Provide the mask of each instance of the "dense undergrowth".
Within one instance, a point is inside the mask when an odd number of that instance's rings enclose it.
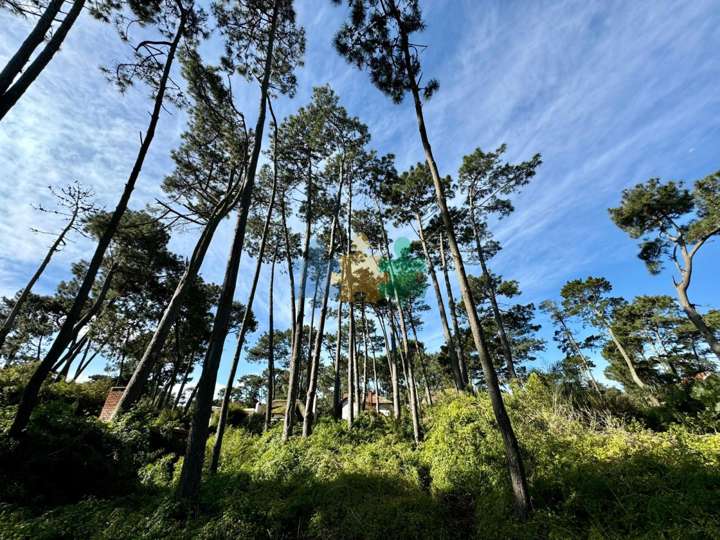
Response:
[[[608,397],[603,407],[573,401],[540,376],[534,376],[505,397],[526,459],[535,510],[529,522],[514,520],[501,442],[487,397],[447,394],[426,413],[426,441],[416,448],[408,425],[372,415],[362,416],[351,431],[341,422],[322,420],[310,438],[297,437],[282,445],[278,428],[261,435],[239,426],[227,431],[220,471],[204,483],[200,503],[190,516],[172,497],[182,453],[183,419],[176,413],[157,414],[141,408],[110,427],[95,422],[92,407],[81,409],[72,392],[84,393],[88,389],[67,388],[61,399],[52,392],[35,418],[25,447],[19,450],[3,440],[0,519],[0,538],[569,538],[720,538],[720,435],[675,422],[650,430],[648,415]],[[14,406],[6,398],[2,418],[7,418]]]

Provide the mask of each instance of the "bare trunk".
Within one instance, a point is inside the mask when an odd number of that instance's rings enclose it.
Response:
[[[685,263],[686,268],[682,281],[675,286],[681,307],[688,318],[702,336],[718,359],[720,360],[720,345],[713,331],[708,327],[703,318],[697,311],[689,299],[687,293],[690,283],[690,279],[692,271],[692,259],[688,257]]]
[[[342,413],[341,382],[341,374],[340,370],[342,343],[342,300],[340,299],[338,303],[338,324],[336,336],[336,351],[334,365],[333,403],[333,417],[340,420]]]
[[[260,273],[274,206],[277,183],[277,174],[274,174],[270,200],[263,228],[255,271],[241,326],[233,359],[221,405],[209,471],[214,474],[217,470],[227,418],[230,400],[239,362],[240,356],[250,321],[251,313]]]
[[[598,385],[593,375],[586,358],[575,340],[573,335],[562,317],[558,313],[557,315],[558,319],[573,348],[583,364],[584,369],[591,382],[592,385],[595,391],[599,394],[601,393]]]
[[[397,359],[394,335],[391,336],[391,340],[388,339],[388,333],[382,316],[378,313],[378,318],[384,338],[385,347],[391,386],[392,390],[393,410],[393,415],[395,419],[399,419],[401,412],[399,396],[399,385],[397,369]]]
[[[425,257],[428,264],[428,272],[430,275],[438,306],[442,328],[447,345],[456,389],[460,389],[464,388],[462,377],[459,366],[455,345],[450,331],[445,307],[433,262],[430,256],[422,225],[422,218],[419,213],[416,216],[418,227],[418,232]]]
[[[420,344],[417,333],[416,327],[414,323],[411,315],[409,316],[410,323],[415,343],[415,349],[416,353],[415,356],[423,356],[422,360],[420,364],[424,382],[424,387],[426,400],[428,405],[432,406],[433,404],[431,391],[429,386],[429,382],[426,369],[426,357],[424,353],[420,353]]]
[[[298,391],[298,381],[300,373],[304,328],[304,313],[310,251],[310,243],[312,232],[312,221],[313,217],[312,198],[312,164],[308,158],[308,174],[306,186],[306,218],[302,268],[299,295],[299,302],[297,314],[294,324],[295,328],[289,367],[289,384],[282,439],[286,442],[291,435],[295,420],[295,410]]]
[[[448,305],[451,313],[451,317],[453,325],[453,343],[456,349],[456,355],[463,384],[461,388],[467,389],[469,385],[469,381],[468,372],[462,345],[460,342],[461,336],[456,305],[452,289],[445,257],[444,245],[445,241],[442,231],[439,241],[441,263],[448,300]]]
[[[178,44],[184,31],[187,15],[183,13],[167,57],[156,95],[154,106],[147,132],[142,143],[133,168],[118,203],[106,228],[102,234],[74,301],[59,332],[45,358],[36,369],[25,388],[12,426],[9,433],[14,439],[20,437],[26,428],[32,412],[36,406],[39,392],[52,367],[73,338],[73,329],[80,316],[81,312],[90,292],[109,244],[117,229],[124,214],[154,136],[162,107],[167,83]]]
[[[269,288],[268,294],[269,298],[268,302],[268,368],[266,398],[265,425],[264,426],[265,431],[269,430],[272,418],[272,404],[274,397],[274,381],[275,377],[274,368],[274,279],[276,258],[273,254],[271,266]]]
[[[488,391],[497,423],[503,438],[516,509],[521,518],[526,518],[531,510],[531,504],[524,467],[518,443],[504,405],[496,373],[488,354],[484,335],[471,293],[460,251],[456,241],[453,227],[437,165],[433,156],[424,121],[422,105],[411,58],[407,34],[401,32],[401,45],[403,52],[406,71],[409,78],[419,131],[425,156],[432,175],[439,209],[446,231],[450,250],[454,261],[460,289],[468,316],[470,326],[483,370]],[[395,12],[398,23],[402,26],[396,7]]]
[[[313,351],[309,358],[310,370],[308,381],[308,388],[305,407],[305,415],[303,421],[303,436],[308,437],[312,431],[315,413],[314,409],[315,405],[318,373],[319,369],[322,342],[324,334],[324,328],[326,319],[333,265],[333,258],[335,251],[335,237],[341,200],[342,187],[344,179],[342,167],[341,174],[330,233],[327,258],[327,265],[322,303]]]
[[[510,379],[517,379],[512,356],[512,350],[498,304],[495,286],[491,275],[487,267],[484,251],[482,247],[475,215],[474,205],[471,201],[471,216],[476,246],[477,253],[483,276],[487,285],[487,296],[490,302],[494,320],[498,328],[498,333],[501,342],[503,354]]]
[[[284,193],[281,202],[281,218],[286,247],[286,260],[289,284],[290,288],[290,296],[291,312],[293,324],[291,330],[292,334],[291,345],[291,350],[295,337],[295,326],[294,322],[297,315],[297,311],[295,299],[295,289],[294,272],[292,260],[290,239],[288,225],[287,226],[285,195]]]
[[[48,65],[52,58],[59,49],[71,27],[73,26],[85,3],[85,0],[75,0],[71,8],[59,26],[55,31],[43,49],[32,62],[27,69],[0,97],[0,122],[22,96],[43,70]]]
[[[197,401],[188,438],[186,453],[177,492],[179,498],[188,501],[196,501],[199,492],[208,434],[212,403],[219,364],[228,330],[239,265],[243,244],[248,211],[251,201],[259,155],[261,149],[266,113],[266,103],[270,81],[275,33],[278,15],[279,2],[274,2],[270,32],[261,87],[259,111],[255,129],[253,148],[241,200],[241,208],[225,275],[223,286],[214,320],[212,332],[200,379],[197,386]]]
[[[43,41],[53,22],[65,0],[52,0],[45,9],[31,32],[23,42],[19,48],[0,73],[0,97],[4,94],[29,60],[35,50]]]

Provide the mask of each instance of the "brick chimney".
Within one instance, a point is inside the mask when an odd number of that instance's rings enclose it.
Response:
[[[109,392],[98,419],[106,422],[110,420],[126,387],[122,387],[112,387]]]

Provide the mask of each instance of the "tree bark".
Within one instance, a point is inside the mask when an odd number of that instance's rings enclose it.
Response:
[[[384,340],[391,386],[392,390],[393,408],[393,416],[396,420],[400,418],[401,412],[399,394],[399,385],[397,369],[397,359],[394,334],[389,341],[388,336],[388,332],[383,317],[378,312],[378,320],[380,324]]]
[[[73,26],[85,3],[85,0],[75,0],[71,8],[59,26],[43,49],[32,62],[27,69],[0,97],[0,122],[22,96],[39,75],[45,68],[59,49],[71,27]]]
[[[405,66],[405,71],[408,76],[415,109],[419,132],[426,159],[432,175],[439,210],[443,220],[451,253],[454,261],[460,289],[468,316],[470,326],[483,370],[495,417],[503,438],[516,509],[520,518],[525,519],[531,511],[531,504],[524,467],[518,443],[511,422],[504,405],[496,373],[488,354],[484,335],[471,293],[460,251],[456,241],[453,226],[447,205],[444,190],[426,130],[419,90],[413,68],[407,34],[402,30],[403,24],[394,0],[392,1],[396,20],[400,28],[401,45]]]
[[[176,50],[185,28],[187,13],[183,12],[166,60],[155,99],[155,103],[146,135],[142,143],[134,165],[121,197],[106,228],[102,234],[72,306],[61,328],[45,358],[36,369],[25,388],[13,423],[8,433],[14,438],[19,438],[26,429],[31,414],[37,403],[38,394],[53,365],[57,362],[62,352],[72,340],[73,328],[79,317],[111,240],[117,229],[124,214],[136,182],[139,176],[146,156],[154,136],[162,107],[166,88]]]
[[[37,47],[42,43],[53,22],[65,0],[52,0],[47,6],[35,25],[33,29],[10,60],[0,73],[0,96],[5,93],[12,83],[28,61]]]
[[[209,427],[209,422],[220,360],[229,325],[230,316],[244,239],[247,217],[251,201],[258,161],[261,148],[266,114],[266,103],[269,88],[273,56],[273,51],[278,14],[279,2],[274,2],[273,11],[261,87],[259,111],[255,129],[253,148],[241,200],[241,206],[221,293],[201,376],[197,386],[196,406],[188,439],[186,452],[177,493],[179,498],[188,501],[196,501],[199,491]]]

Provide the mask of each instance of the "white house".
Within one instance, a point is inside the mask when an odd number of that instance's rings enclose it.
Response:
[[[364,410],[374,412],[379,408],[379,413],[385,416],[391,415],[393,409],[393,405],[392,401],[375,394],[374,392],[368,391],[365,399]],[[347,419],[349,415],[350,407],[347,396],[344,396],[342,402],[342,418]],[[357,416],[357,411],[355,413]]]

